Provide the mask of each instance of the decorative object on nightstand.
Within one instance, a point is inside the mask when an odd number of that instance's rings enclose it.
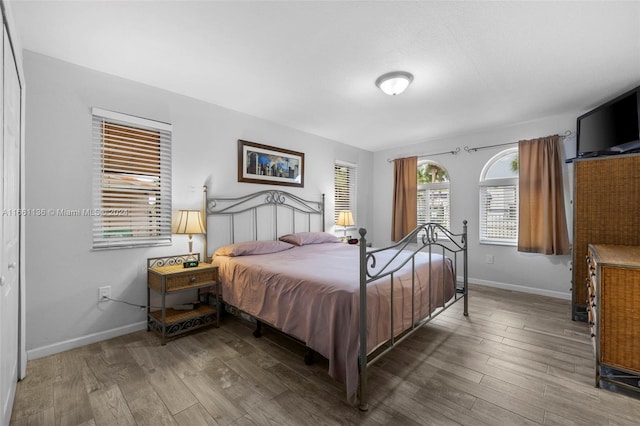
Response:
[[[193,254],[189,253],[183,255],[153,258],[147,260],[148,273],[147,296],[147,330],[160,333],[162,346],[166,344],[166,339],[204,326],[213,325],[220,327],[221,301],[218,267],[207,263],[200,263],[194,267],[185,269],[182,263],[201,260],[199,253]],[[176,304],[172,307],[167,307],[167,296],[186,291],[197,292],[197,302]],[[161,297],[160,309],[151,312],[151,294],[152,290]]]
[[[189,234],[189,253],[193,253],[192,246],[193,242],[192,238],[193,234],[205,234],[205,229],[202,220],[202,213],[198,210],[178,210],[178,219],[175,234]]]
[[[352,212],[349,210],[339,211],[338,221],[337,219],[336,225],[341,226],[343,226],[344,232],[344,240],[346,240],[346,230],[348,226],[353,226],[355,222],[354,221]]]

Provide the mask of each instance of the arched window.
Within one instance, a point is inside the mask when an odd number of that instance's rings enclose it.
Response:
[[[518,237],[518,178],[519,174],[518,155],[518,147],[505,150],[497,154],[486,163],[482,171],[480,179],[480,242],[491,244],[516,245]]]
[[[437,223],[448,229],[450,226],[450,193],[449,176],[446,170],[441,166],[433,161],[425,160],[419,160],[417,169],[418,179],[417,219],[418,225],[429,223]]]

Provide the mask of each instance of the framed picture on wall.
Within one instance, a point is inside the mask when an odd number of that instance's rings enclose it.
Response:
[[[241,182],[304,187],[304,153],[297,152],[242,140],[238,140],[238,181]]]

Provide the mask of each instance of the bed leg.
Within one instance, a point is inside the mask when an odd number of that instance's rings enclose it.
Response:
[[[307,347],[305,353],[304,357],[304,361],[306,365],[310,365],[314,364],[315,360],[315,351],[310,348]]]
[[[463,302],[464,306],[464,310],[463,312],[464,316],[468,316],[468,293],[469,289],[468,270],[468,253],[467,224],[468,224],[467,220],[463,220],[463,233],[462,237],[463,247],[463,278],[464,298]]]
[[[361,412],[366,412],[369,410],[369,406],[367,398],[366,391],[363,392],[363,385],[361,381],[359,384],[359,403],[358,407]]]
[[[465,282],[464,291],[463,299],[464,298],[463,303],[464,307],[463,310],[463,314],[466,318],[469,314],[468,313],[468,286]]]
[[[466,317],[470,316],[469,315],[469,290],[466,285],[463,290],[465,294],[461,296],[465,299],[461,302],[464,304],[464,309],[461,313]]]
[[[262,325],[263,325],[261,321],[257,320],[256,324],[256,328],[252,335],[257,338],[263,337],[262,336]]]

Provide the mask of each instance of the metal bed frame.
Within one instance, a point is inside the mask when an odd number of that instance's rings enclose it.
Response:
[[[367,247],[366,229],[360,228],[359,250],[360,268],[359,278],[360,298],[359,326],[360,350],[358,357],[359,378],[358,393],[360,410],[368,411],[367,369],[397,345],[462,298],[464,303],[463,315],[468,317],[468,268],[467,245],[467,221],[463,220],[463,233],[456,234],[438,224],[428,223],[420,226],[398,242],[387,247],[374,249]],[[438,307],[429,306],[428,315],[414,322],[411,328],[394,337],[394,319],[393,302],[391,306],[391,338],[369,354],[367,350],[367,304],[366,291],[368,284],[384,278],[389,278],[391,287],[391,300],[393,300],[395,274],[409,263],[412,271],[412,289],[415,289],[415,257],[419,252],[428,253],[429,263],[435,250],[444,257],[453,258],[453,276],[458,278],[458,262],[462,261],[462,282],[457,283],[453,298],[445,300],[445,281],[443,272],[443,299]],[[251,239],[258,239],[258,229],[262,222],[260,213],[266,211],[266,220],[273,229],[271,238],[275,240],[281,234],[313,230],[312,217],[319,216],[322,223],[315,229],[325,230],[325,203],[323,194],[320,200],[313,201],[303,199],[293,194],[279,190],[266,190],[253,193],[240,197],[207,197],[207,186],[204,186],[202,214],[205,219],[205,241],[204,245],[205,259],[209,259],[207,248],[207,219],[212,216],[228,216],[229,232],[227,243],[235,242],[236,215],[243,214],[248,215]],[[377,254],[389,250],[398,251],[386,264],[378,265]],[[257,326],[254,336],[260,336],[262,321],[257,317]],[[412,290],[412,318],[414,318],[415,296]],[[434,286],[430,284],[429,304]],[[431,267],[429,267],[429,278],[431,283]],[[288,220],[282,221],[283,216],[289,216]],[[400,253],[404,253],[404,257],[400,258]],[[444,270],[446,262],[442,262]],[[284,227],[284,232],[278,233]],[[309,361],[305,355],[305,362]]]

